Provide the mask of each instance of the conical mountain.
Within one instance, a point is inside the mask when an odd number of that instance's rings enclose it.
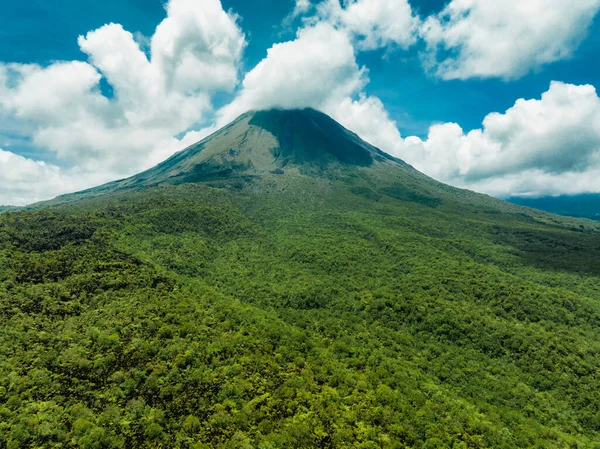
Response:
[[[461,202],[465,205],[490,205],[505,210],[518,210],[508,204],[486,196],[446,186],[422,174],[400,159],[395,158],[366,142],[324,113],[309,108],[300,110],[281,110],[251,111],[242,115],[228,125],[201,141],[179,152],[151,169],[132,177],[74,194],[66,195],[44,204],[59,204],[126,189],[197,183],[218,187],[260,189],[274,184],[283,189],[302,182],[315,183],[343,181],[349,190],[369,197],[384,195],[435,206],[443,200]]]
[[[313,109],[299,110],[273,110],[247,113],[208,138],[184,150],[152,169],[128,180],[124,185],[151,185],[165,182],[177,184],[188,182],[204,182],[236,178],[248,178],[273,174],[284,174],[286,169],[294,169],[307,173],[330,169],[334,166],[359,167],[370,167],[378,163],[391,163],[402,166],[406,165],[370,145],[326,115]]]
[[[0,213],[0,448],[389,448],[564,448],[597,449],[600,435],[600,223],[554,216],[441,184],[369,145],[325,115],[312,110],[274,111],[247,113],[222,130],[139,175],[40,205],[35,210]]]

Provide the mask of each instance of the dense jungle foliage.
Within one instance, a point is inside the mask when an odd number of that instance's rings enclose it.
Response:
[[[119,193],[60,207],[0,214],[0,448],[525,448],[600,448],[600,232],[588,223],[547,224],[523,214],[395,195],[393,191],[333,184],[326,189],[307,182],[292,189],[260,190],[209,187],[195,184]]]

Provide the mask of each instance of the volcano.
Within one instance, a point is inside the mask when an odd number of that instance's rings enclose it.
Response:
[[[119,186],[152,185],[167,183],[206,182],[231,178],[246,179],[273,174],[283,174],[286,169],[307,173],[324,171],[336,167],[370,167],[386,163],[406,168],[406,163],[392,157],[370,145],[323,113],[310,109],[300,110],[273,110],[247,113],[208,138],[186,149],[154,168],[124,182]]]
[[[359,448],[595,448],[600,440],[600,223],[550,215],[442,184],[372,146],[324,114],[308,109],[249,112],[209,137],[139,175],[0,216],[0,447]]]
[[[318,184],[322,186],[344,180],[348,189],[368,197],[387,196],[438,206],[443,201],[462,207],[490,207],[513,213],[522,210],[506,203],[487,196],[448,186],[429,178],[401,160],[392,156],[369,144],[325,114],[314,109],[292,110],[273,109],[265,111],[250,111],[205,139],[177,153],[157,166],[137,175],[78,193],[65,195],[42,205],[54,205],[131,189],[146,189],[166,185],[200,184],[212,187],[259,190],[276,185],[281,189],[300,183]],[[542,215],[530,210],[532,214],[543,220]]]

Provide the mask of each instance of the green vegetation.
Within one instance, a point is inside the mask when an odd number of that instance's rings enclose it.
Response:
[[[215,182],[117,190],[103,197],[83,194],[58,201],[72,204],[0,214],[0,448],[453,448],[600,448],[600,226],[531,212],[488,198],[440,185],[403,166],[390,164],[371,167],[287,166],[279,173]]]
[[[600,438],[600,282],[600,233],[551,227],[518,215],[455,211],[451,205],[434,208],[380,194],[376,203],[335,184],[326,194],[316,187],[300,197],[293,192],[252,193],[194,185],[157,189],[85,201],[76,206],[0,215],[0,301],[2,358],[0,364],[0,447],[232,447],[451,447],[592,447]]]

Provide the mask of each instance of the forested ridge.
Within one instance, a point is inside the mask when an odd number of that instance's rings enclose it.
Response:
[[[269,189],[194,184],[129,191],[58,207],[0,214],[0,448],[294,448],[600,448],[600,232],[586,222],[544,222],[526,214],[432,199],[382,188],[331,181],[326,189],[307,181],[284,187],[275,180]]]
[[[507,199],[512,203],[532,208],[540,209],[551,213],[568,216],[579,217],[600,221],[600,196],[597,194],[581,194],[579,195],[566,195],[554,197],[526,198],[517,197]]]

